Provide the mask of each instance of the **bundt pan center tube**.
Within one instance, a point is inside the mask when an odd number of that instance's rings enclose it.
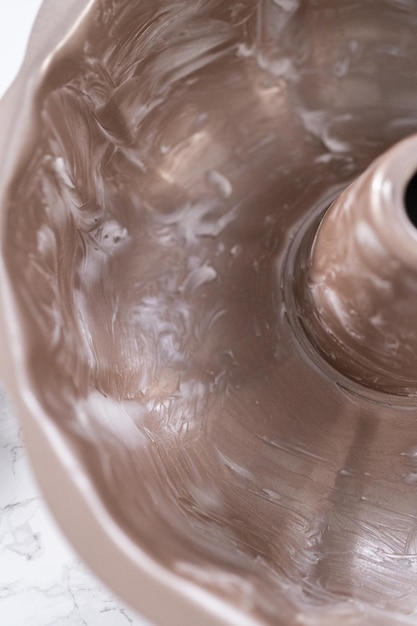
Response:
[[[66,3],[49,0],[41,10],[21,75],[0,106],[0,146],[2,370],[22,422],[33,466],[55,517],[88,564],[132,606],[161,626],[392,626],[417,623],[417,337],[414,312],[417,293],[415,179],[417,168],[417,6],[405,0],[97,0]]]
[[[401,142],[381,157],[337,199],[326,213],[318,229],[313,225],[315,240],[312,246],[309,237],[299,251],[298,273],[307,265],[303,294],[298,303],[298,316],[313,344],[329,363],[350,378],[366,386],[391,394],[415,397],[417,393],[417,331],[415,319],[417,304],[417,137],[413,136]],[[303,282],[298,275],[296,281],[299,287]]]

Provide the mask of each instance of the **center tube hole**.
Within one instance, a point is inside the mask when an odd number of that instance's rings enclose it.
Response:
[[[409,181],[406,187],[404,197],[404,203],[407,215],[413,225],[417,228],[417,171]]]

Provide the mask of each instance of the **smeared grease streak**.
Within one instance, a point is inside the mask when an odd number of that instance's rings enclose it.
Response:
[[[109,509],[126,532],[164,566],[225,598],[264,624],[412,624],[417,618],[417,465],[411,452],[417,444],[416,414],[345,393],[305,355],[292,333],[282,287],[288,245],[312,212],[318,215],[329,201],[387,147],[417,129],[415,106],[415,70],[417,13],[408,2],[374,1],[219,0],[97,1],[79,32],[54,58],[39,90],[33,126],[36,139],[21,165],[9,194],[6,254],[26,328],[27,357],[32,363],[33,386],[46,411],[76,445]]]

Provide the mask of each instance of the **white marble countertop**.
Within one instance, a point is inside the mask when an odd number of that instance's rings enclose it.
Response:
[[[35,482],[28,462],[17,419],[11,410],[4,391],[0,390],[0,626],[150,626],[147,622],[121,603],[83,565],[61,533],[48,511]],[[22,61],[28,36],[41,0],[0,0],[0,97],[15,76]]]
[[[121,603],[90,573],[73,551],[52,518],[40,494],[29,466],[17,419],[10,409],[4,391],[0,390],[0,611],[0,626],[150,626],[147,622]]]

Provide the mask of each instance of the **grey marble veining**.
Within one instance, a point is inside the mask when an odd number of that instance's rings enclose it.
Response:
[[[33,478],[18,422],[9,404],[4,391],[0,390],[0,611],[0,626],[150,626],[147,622],[114,598],[86,568],[68,544],[52,518]]]

